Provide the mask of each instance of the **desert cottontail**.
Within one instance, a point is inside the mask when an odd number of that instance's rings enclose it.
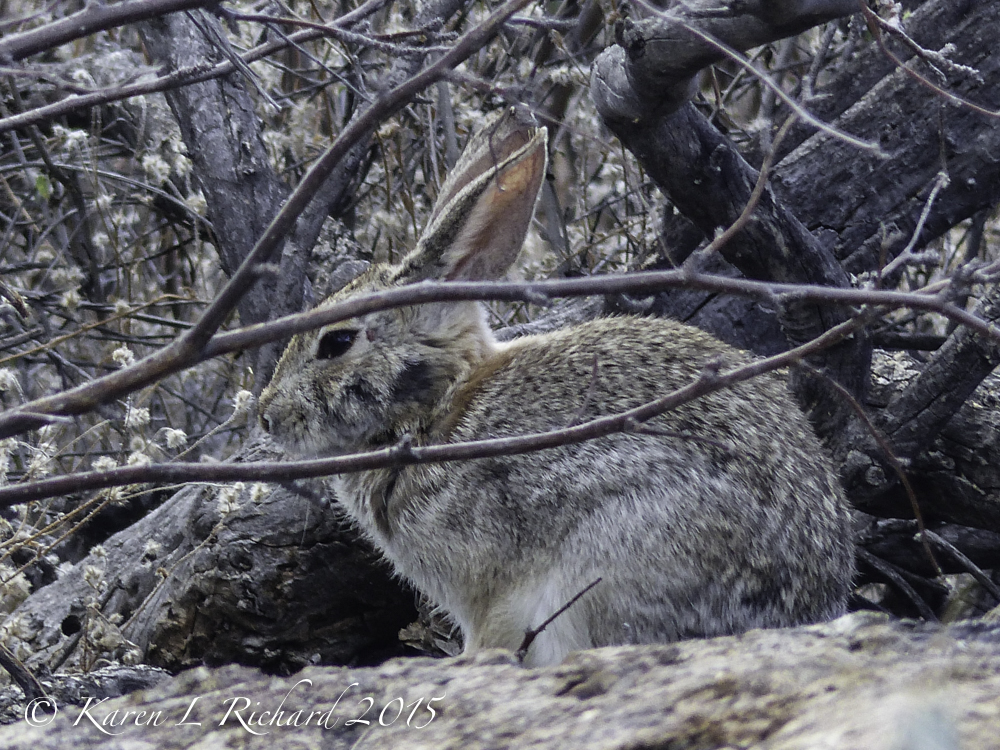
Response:
[[[552,664],[572,650],[610,644],[662,642],[817,621],[843,612],[853,570],[849,515],[829,460],[779,376],[772,373],[695,400],[647,422],[647,429],[521,455],[402,467],[340,475],[335,482],[340,502],[400,573],[458,623],[468,651],[489,647],[517,648],[526,635],[599,577],[600,582],[551,623],[531,645],[526,664]],[[729,368],[749,361],[747,355],[694,328],[661,319],[616,316],[500,345],[493,337],[478,302],[429,304],[378,312],[294,337],[260,401],[261,421],[279,443],[298,455],[335,455],[385,448],[408,436],[416,446],[546,431],[638,406],[695,380],[710,360]],[[322,304],[426,280],[499,280],[515,261],[528,228],[546,168],[546,134],[506,112],[474,135],[445,186],[416,248],[397,265],[375,265]]]

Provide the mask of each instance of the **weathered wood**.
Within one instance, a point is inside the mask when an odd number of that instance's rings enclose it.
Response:
[[[413,593],[402,590],[370,547],[357,538],[322,482],[301,482],[295,488],[246,486],[232,496],[236,508],[223,514],[219,488],[189,486],[143,519],[105,542],[101,555],[92,555],[26,600],[8,623],[19,653],[31,653],[26,664],[37,670],[62,668],[89,669],[101,658],[119,658],[133,644],[147,663],[176,670],[204,663],[240,662],[254,664],[279,673],[289,673],[309,663],[367,663],[401,651],[396,632],[416,618]],[[103,587],[99,595],[83,581],[90,567],[102,573]],[[239,455],[242,461],[267,457],[266,447],[253,443]],[[112,633],[98,646],[83,636],[99,626]],[[107,625],[117,614],[123,621],[118,628]],[[96,602],[100,615],[87,609]]]
[[[610,77],[603,77],[608,70],[599,59],[594,79],[599,82],[595,99],[602,116],[607,121],[634,122],[651,116],[659,118],[675,110],[690,98],[692,78],[701,70],[725,58],[725,53],[718,45],[742,51],[794,35],[828,20],[856,13],[858,7],[850,0],[773,0],[720,6],[710,0],[692,0],[636,22],[626,20],[619,36],[619,47],[609,52],[617,58],[609,65],[619,70]]]
[[[985,208],[992,208],[1000,199],[1000,132],[996,119],[951,103],[900,70],[893,70],[863,92],[832,124],[843,131],[877,142],[889,158],[863,152],[824,133],[816,133],[783,159],[775,170],[774,191],[809,229],[823,237],[849,273],[873,272],[909,243],[939,172],[946,169],[951,181],[938,195],[918,241],[917,248]],[[1000,61],[988,46],[1000,27],[1000,7],[990,2],[949,3],[954,12],[963,11],[941,35],[941,29],[931,37],[934,50],[949,44],[948,60],[977,70],[980,76],[952,74],[945,88],[988,109],[1000,110]],[[924,65],[916,69],[941,83]],[[922,13],[937,10],[934,2]]]
[[[985,379],[944,427],[929,449],[914,458],[906,468],[925,517],[931,521],[943,521],[994,531],[1000,528],[1000,389],[1000,374],[995,372]],[[851,499],[859,509],[875,515],[913,519],[912,504],[903,489],[885,474],[885,469],[858,450],[849,452],[844,471],[859,483],[868,483],[870,493],[856,487]],[[873,390],[870,401],[878,418],[877,406],[889,403],[917,377],[924,366],[904,353],[877,356],[873,369]]]
[[[915,380],[886,407],[888,418],[881,426],[900,455],[909,457],[919,454],[934,440],[953,415],[965,404],[984,378],[1000,364],[1000,344],[963,328],[957,330],[933,356]],[[992,323],[1000,322],[1000,286],[994,286],[980,301],[975,310],[977,316]]]
[[[849,273],[874,272],[909,243],[941,169],[947,169],[951,181],[938,193],[916,247],[1000,200],[1000,167],[995,119],[950,102],[883,59],[867,75],[864,88],[850,81],[857,67],[850,63],[829,86],[841,95],[819,106],[838,129],[879,144],[885,155],[866,153],[822,131],[806,139],[774,168],[774,195],[766,194],[754,223],[735,237],[725,257],[745,274],[765,278],[791,277],[831,284],[829,275],[811,270],[818,260],[840,258]],[[681,74],[668,57],[654,58],[637,40],[644,34],[665,48],[654,23],[633,27],[622,48],[606,51],[594,66],[593,87],[601,113],[677,207],[706,236],[733,220],[749,194],[754,172],[747,166],[734,170],[733,147],[683,109],[665,118],[646,106],[637,120],[628,117],[629,96],[653,96],[650,69],[659,58],[664,76]],[[994,479],[979,471],[975,483],[954,473],[969,462],[955,462],[937,447],[922,453],[993,365],[992,345],[957,331],[921,382],[879,415],[904,457],[916,457],[912,470],[922,486],[943,494],[924,493],[925,512],[957,523],[994,524]],[[920,40],[936,49],[948,44],[948,60],[980,71],[951,74],[948,89],[987,108],[1000,109],[1000,78],[986,38],[1000,30],[1000,9],[992,2],[952,4],[932,2],[923,4],[912,22]],[[814,412],[814,424],[844,468],[843,477],[848,494],[857,507],[879,513],[912,515],[883,452],[864,426],[848,415],[832,420]],[[658,307],[665,311],[692,310],[689,321],[706,325],[727,339],[747,327],[748,311],[736,305],[707,305],[708,296],[687,294],[683,304],[665,302]],[[831,354],[832,374],[846,384],[867,380],[866,348],[856,345]],[[842,311],[778,310],[784,327],[793,340],[827,324]],[[988,412],[966,409],[953,420],[952,432],[994,434]],[[867,60],[885,55],[874,45],[859,56]],[[726,325],[726,314],[741,315],[742,325]],[[799,390],[809,403],[811,391],[800,379]],[[990,452],[991,438],[979,450]],[[837,405],[823,407],[836,415]]]

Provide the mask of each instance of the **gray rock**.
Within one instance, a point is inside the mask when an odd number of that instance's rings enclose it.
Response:
[[[474,658],[393,660],[375,668],[308,668],[289,678],[274,678],[248,667],[197,668],[145,690],[88,707],[63,706],[52,724],[33,728],[24,720],[0,730],[0,746],[12,750],[180,748],[363,748],[484,750],[488,748],[722,748],[902,750],[948,750],[995,747],[1000,708],[1000,625],[975,620],[947,627],[892,621],[880,615],[855,613],[827,624],[651,647],[617,647],[577,653],[558,666],[531,670],[520,667],[506,652],[487,651]]]

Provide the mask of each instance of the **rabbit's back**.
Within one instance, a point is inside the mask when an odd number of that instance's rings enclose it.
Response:
[[[518,645],[496,641],[518,639],[598,577],[603,580],[553,625],[552,639],[580,646],[657,641],[734,632],[760,626],[796,625],[837,615],[843,608],[852,572],[849,515],[823,449],[777,375],[768,375],[704,396],[647,422],[645,429],[516,456],[500,456],[435,466],[414,466],[395,472],[382,543],[398,568],[455,616],[468,634],[482,633],[485,645]],[[691,383],[711,361],[725,369],[748,361],[746,355],[693,328],[658,319],[609,318],[503,346],[454,395],[450,409],[428,429],[427,442],[467,441],[559,429],[591,418],[616,414]]]

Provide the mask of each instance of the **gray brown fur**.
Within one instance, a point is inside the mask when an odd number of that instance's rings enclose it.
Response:
[[[528,653],[528,664],[554,663],[571,650],[610,644],[662,642],[823,620],[843,612],[853,570],[849,514],[829,460],[778,375],[771,374],[695,400],[649,422],[655,434],[628,433],[522,455],[364,472],[338,477],[338,498],[401,574],[452,617],[464,634],[467,651],[496,646],[516,650],[525,635],[598,577],[603,581],[541,633]],[[693,328],[665,320],[624,317],[605,319],[504,344],[495,341],[476,303],[449,303],[378,312],[293,339],[260,401],[261,420],[278,440],[299,455],[344,454],[386,447],[408,434],[416,445],[472,440],[562,428],[571,421],[620,412],[692,382],[710,360],[729,366],[748,361],[748,356]],[[545,133],[502,116],[473,138],[441,197],[418,247],[398,265],[376,265],[323,304],[424,279],[499,279],[513,263],[525,235],[545,168]],[[316,359],[318,341],[338,329],[358,332],[347,352],[330,359]]]

